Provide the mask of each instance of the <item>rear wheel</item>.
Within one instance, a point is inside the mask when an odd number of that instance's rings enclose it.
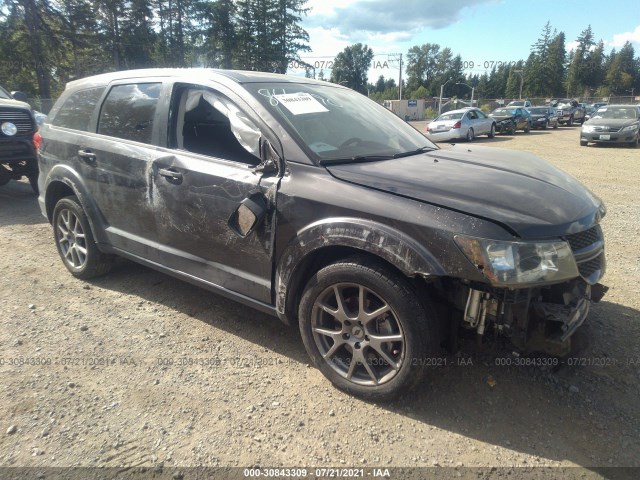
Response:
[[[474,133],[473,128],[469,128],[466,135],[466,139],[469,143],[470,142],[474,139]]]
[[[314,364],[336,387],[356,396],[371,400],[391,400],[414,386],[422,379],[428,356],[433,356],[435,349],[433,309],[420,302],[410,284],[401,276],[362,257],[354,257],[325,267],[312,277],[306,287],[299,307],[300,329],[306,349]]]
[[[97,247],[86,215],[76,196],[71,196],[59,200],[54,209],[53,216],[53,224],[54,236],[59,254],[65,266],[75,277],[86,279],[109,273],[114,262],[111,256],[103,254]]]

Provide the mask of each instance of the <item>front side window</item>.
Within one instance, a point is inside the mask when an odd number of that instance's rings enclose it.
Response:
[[[103,92],[105,87],[99,87],[80,91],[69,96],[56,114],[52,121],[52,125],[82,131],[88,131],[90,119],[95,107]]]
[[[199,154],[256,166],[260,163],[259,154],[261,132],[251,119],[230,100],[223,95],[210,89],[187,86],[178,86],[174,93],[171,112],[172,122],[170,136],[171,147]]]
[[[100,114],[98,126],[98,133],[124,139],[147,143],[151,143],[153,126],[157,104],[161,88],[161,83],[144,83],[136,84],[119,85],[112,87],[103,104]]]

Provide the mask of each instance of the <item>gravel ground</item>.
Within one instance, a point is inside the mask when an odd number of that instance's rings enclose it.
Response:
[[[640,149],[578,146],[578,127],[473,141],[472,148],[483,145],[533,152],[574,175],[605,200],[609,211],[603,223],[607,244],[609,293],[593,310],[579,337],[581,348],[572,364],[557,369],[499,365],[501,358],[513,359],[504,348],[445,357],[447,364],[430,372],[426,383],[409,397],[384,405],[368,404],[335,390],[316,369],[310,367],[298,332],[272,318],[167,276],[125,261],[106,277],[89,282],[74,279],[59,261],[49,226],[40,215],[35,197],[26,183],[12,182],[0,189],[0,248],[6,253],[0,265],[0,466],[68,467],[72,466],[149,467],[237,466],[390,467],[451,467],[459,477],[472,471],[466,467],[507,467],[513,478],[537,470],[532,467],[580,467],[578,478],[601,478],[613,475],[598,468],[616,466],[640,467],[640,294]]]

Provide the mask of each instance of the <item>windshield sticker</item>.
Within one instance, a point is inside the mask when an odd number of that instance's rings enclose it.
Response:
[[[309,94],[304,92],[298,92],[298,93],[275,95],[274,96],[278,101],[294,115],[327,112],[330,111],[324,107],[318,100]]]

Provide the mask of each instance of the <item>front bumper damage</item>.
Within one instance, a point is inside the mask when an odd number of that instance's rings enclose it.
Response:
[[[516,289],[491,287],[483,285],[469,285],[462,297],[466,300],[464,309],[463,326],[476,329],[480,340],[487,327],[493,326],[498,334],[509,337],[516,348],[524,352],[542,352],[556,356],[562,356],[570,353],[572,336],[584,322],[589,312],[590,305],[601,300],[608,288],[598,283],[604,275],[606,268],[604,238],[600,225],[595,225],[589,229],[578,233],[566,235],[563,239],[570,245],[580,276],[567,282],[536,287]]]
[[[600,284],[589,285],[582,279],[576,279],[571,281],[546,287],[531,289],[496,289],[479,285],[467,289],[468,294],[464,310],[462,328],[475,330],[479,342],[486,333],[493,331],[496,335],[508,337],[515,348],[523,353],[540,352],[555,356],[565,356],[571,351],[571,337],[587,318],[591,303],[599,302],[609,288]]]

